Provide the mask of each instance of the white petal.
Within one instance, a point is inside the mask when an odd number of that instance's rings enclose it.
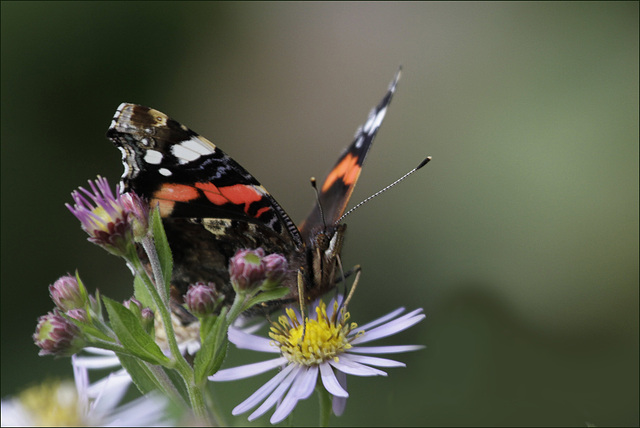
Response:
[[[332,408],[333,412],[336,416],[340,416],[343,414],[346,407],[347,397],[340,397],[334,396],[332,402]],[[347,377],[345,373],[339,371],[336,373],[336,377],[341,386],[346,390],[347,388]]]
[[[332,368],[328,363],[324,362],[325,363],[320,364],[320,369],[322,381],[325,388],[328,392],[335,396],[342,397],[348,397],[348,393],[342,387],[338,382],[336,378]]]
[[[234,416],[245,412],[254,407],[275,389],[280,382],[293,370],[295,366],[290,364],[288,365],[280,372],[266,383],[249,397],[233,409],[232,413]]]
[[[392,319],[396,317],[406,310],[403,306],[373,321],[361,326],[358,326],[358,330],[369,330]]]
[[[105,356],[101,357],[95,356],[76,356],[74,364],[78,366],[84,367],[88,369],[99,369],[116,367],[121,365],[119,360],[114,354],[111,356]]]
[[[388,359],[368,356],[360,355],[349,355],[349,359],[352,361],[363,364],[371,365],[379,367],[406,367],[405,363],[400,362]]]
[[[318,370],[317,366],[310,366],[312,367],[305,368],[298,374],[291,388],[284,399],[273,414],[270,420],[271,424],[279,423],[287,417],[295,407],[298,401],[308,398],[313,391],[317,381],[317,376]]]
[[[424,314],[416,315],[416,311],[420,311],[423,309],[419,309],[390,322],[367,332],[363,335],[354,339],[351,343],[353,344],[364,343],[395,334],[408,328],[416,324],[425,318]]]
[[[422,345],[399,345],[397,346],[389,346],[367,347],[362,347],[354,346],[348,350],[349,353],[368,354],[382,354],[399,353],[413,351],[423,349],[426,347]]]
[[[379,375],[384,376],[388,375],[383,371],[361,364],[351,360],[347,354],[343,354],[339,359],[338,363],[332,359],[329,363],[338,370],[348,374],[359,376],[374,376]]]
[[[286,358],[281,357],[276,359],[250,364],[221,370],[212,375],[208,379],[212,381],[227,381],[241,379],[257,375],[287,363]]]
[[[93,402],[89,411],[90,416],[94,418],[101,418],[111,413],[122,399],[132,381],[126,371],[122,371],[113,373],[90,386],[87,392],[88,397],[95,397],[95,401]]]
[[[31,418],[33,412],[22,406],[19,399],[14,399],[1,400],[2,426],[34,426],[37,422]]]
[[[231,342],[235,344],[237,348],[253,350],[261,352],[278,353],[280,352],[279,348],[273,344],[271,339],[246,333],[245,331],[232,327],[228,330],[228,337]]]
[[[294,368],[279,385],[275,390],[248,418],[249,422],[261,416],[278,402],[287,391],[293,382],[302,371],[306,370],[306,367],[297,365],[289,365]]]
[[[139,398],[117,409],[114,414],[110,415],[107,422],[103,422],[104,426],[168,426],[173,425],[171,420],[166,419],[165,410],[168,403],[166,399],[158,394],[153,393]]]

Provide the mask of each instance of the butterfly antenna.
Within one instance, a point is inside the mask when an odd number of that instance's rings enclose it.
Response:
[[[370,196],[365,199],[353,207],[340,217],[336,222],[336,224],[340,223],[345,217],[358,208],[397,184],[421,168],[429,162],[432,158],[431,156],[427,156],[418,166],[414,168],[392,183]]]
[[[323,225],[326,230],[326,224],[321,202],[320,201],[319,192],[317,188],[317,184],[316,179],[315,177],[311,177],[310,180],[312,186],[315,192],[318,207],[322,222]]]

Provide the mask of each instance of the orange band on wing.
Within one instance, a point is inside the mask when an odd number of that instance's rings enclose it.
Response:
[[[239,205],[244,204],[244,212],[248,213],[250,204],[261,200],[263,196],[254,186],[240,184],[222,187],[218,187],[211,183],[196,183],[195,186],[203,191],[208,200],[217,205],[222,205],[229,203]],[[255,217],[259,217],[264,212],[271,208],[265,207],[258,211]]]
[[[198,198],[199,195],[197,190],[191,186],[178,184],[164,184],[160,189],[153,193],[153,198],[156,199],[181,202],[187,202],[192,200]]]
[[[322,189],[323,192],[327,191],[337,180],[343,181],[345,185],[350,186],[354,185],[357,180],[361,170],[361,167],[357,164],[358,158],[351,154],[347,154],[343,160],[332,169],[324,183]]]

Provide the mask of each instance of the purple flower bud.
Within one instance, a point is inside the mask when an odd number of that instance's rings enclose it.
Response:
[[[268,255],[261,260],[265,268],[265,274],[267,279],[276,283],[278,283],[283,279],[286,274],[288,267],[288,263],[285,257],[280,254],[274,253]]]
[[[89,323],[90,320],[88,315],[85,309],[79,308],[75,309],[67,310],[66,314],[70,317],[83,323]]]
[[[75,277],[68,275],[60,278],[53,284],[49,286],[50,295],[53,301],[58,308],[63,311],[84,307],[86,302],[79,285]]]
[[[190,312],[197,316],[204,316],[212,314],[216,307],[217,294],[213,286],[207,285],[202,282],[199,282],[190,286],[185,296],[185,302]]]
[[[40,317],[33,337],[34,342],[40,349],[39,355],[70,356],[78,352],[84,347],[85,343],[79,328],[71,322],[66,319],[56,311]]]
[[[142,304],[138,300],[134,298],[131,298],[123,302],[123,305],[128,309],[132,310],[132,309],[132,305],[134,305],[137,307],[137,311],[137,312],[141,312],[143,308]]]
[[[229,267],[229,271],[232,284],[235,288],[242,290],[246,290],[261,284],[265,279],[265,267],[261,261],[265,254],[261,247],[255,250],[249,250],[245,249],[237,251],[235,255],[230,260]]]

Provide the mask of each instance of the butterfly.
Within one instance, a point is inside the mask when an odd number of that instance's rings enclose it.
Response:
[[[282,283],[291,290],[284,301],[298,301],[298,271],[303,279],[305,299],[312,300],[335,288],[344,276],[339,259],[347,226],[340,221],[362,170],[362,166],[394,95],[400,74],[399,69],[382,100],[371,110],[365,123],[357,130],[353,141],[340,156],[319,189],[316,202],[307,218],[297,226],[282,207],[254,176],[210,141],[158,110],[125,102],[118,107],[106,135],[121,152],[124,169],[121,184],[124,191],[132,191],[149,201],[151,207],[158,206],[173,255],[172,297],[179,299],[193,283],[201,281],[206,283],[213,282],[223,295],[232,296],[228,268],[229,260],[237,250],[261,248],[268,254],[279,253],[287,257],[289,269]]]

